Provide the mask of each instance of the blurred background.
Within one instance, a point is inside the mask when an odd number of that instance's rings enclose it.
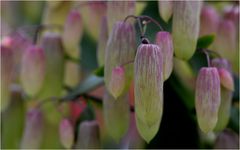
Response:
[[[101,148],[209,148],[239,148],[239,60],[233,64],[232,63],[235,88],[232,99],[230,118],[226,128],[222,131],[205,134],[201,132],[197,124],[196,113],[194,103],[194,91],[196,77],[200,68],[207,65],[205,54],[196,52],[192,58],[187,62],[176,59],[174,61],[174,70],[169,79],[164,84],[164,111],[159,131],[153,140],[147,144],[140,136],[136,128],[133,109],[130,114],[129,128],[119,142],[113,139],[109,134],[104,123],[103,105],[102,101],[105,89],[103,83],[103,67],[98,64],[97,52],[99,37],[101,30],[101,17],[107,14],[107,2],[103,1],[80,1],[5,1],[1,1],[1,41],[10,36],[14,37],[20,42],[14,45],[16,62],[14,69],[14,77],[10,87],[11,91],[9,104],[1,112],[1,148],[10,148],[17,149],[21,147],[29,118],[29,110],[41,104],[42,117],[38,118],[42,125],[36,126],[32,130],[40,130],[43,137],[38,148],[64,148],[60,138],[59,124],[63,118],[67,118],[71,121],[74,131],[74,143],[78,143],[79,136],[78,131],[80,123],[87,120],[96,120],[99,126]],[[39,25],[43,24],[64,26],[68,14],[73,8],[79,11],[83,20],[83,31],[81,39],[78,46],[79,57],[75,58],[64,57],[65,61],[64,76],[64,85],[62,90],[61,97],[67,98],[60,103],[53,100],[42,103],[26,94],[22,88],[19,76],[21,54],[25,43],[32,43]],[[228,19],[227,14],[236,5],[237,21],[230,17],[233,21],[236,32],[235,45],[236,56],[239,56],[239,3],[236,1],[212,2],[204,1],[203,8],[207,6],[214,10],[221,20]],[[158,1],[135,1],[135,15],[147,15],[153,18],[159,22],[165,31],[171,32],[172,26],[172,16],[167,23],[160,17]],[[146,32],[146,36],[152,44],[159,29],[155,24],[148,24]],[[204,14],[202,11],[201,18],[200,37],[209,34],[202,31],[209,26],[208,22],[204,22]],[[218,30],[213,31],[215,38],[208,48],[212,50],[216,49],[216,43],[218,35]],[[129,103],[133,108],[134,101],[133,84],[129,91]],[[139,28],[135,23],[137,46],[141,42]],[[67,61],[71,61],[72,65],[67,65]],[[219,29],[217,23],[214,29]],[[228,42],[222,44],[228,44]]]

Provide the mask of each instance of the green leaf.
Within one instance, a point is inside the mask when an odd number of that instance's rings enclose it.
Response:
[[[97,68],[94,72],[95,75],[99,77],[104,77],[104,66],[100,66],[102,67]]]
[[[197,44],[197,48],[208,48],[213,42],[215,38],[215,35],[205,35],[207,36],[203,36],[198,39]]]
[[[100,85],[103,84],[103,78],[99,77],[95,75],[91,75],[87,78],[78,86],[69,94],[62,99],[65,100],[73,100],[77,98],[78,96],[88,92],[94,89]]]

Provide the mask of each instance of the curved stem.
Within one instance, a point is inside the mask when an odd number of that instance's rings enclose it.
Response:
[[[147,19],[155,24],[159,27],[161,31],[164,31],[161,25],[154,19],[148,16],[142,15],[144,16],[138,16],[143,19]]]
[[[210,58],[208,52],[205,50],[202,51],[205,53],[207,61],[208,67],[212,66],[210,64]]]

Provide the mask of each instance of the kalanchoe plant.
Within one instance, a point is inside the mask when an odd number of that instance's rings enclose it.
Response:
[[[134,63],[134,75],[135,73],[134,82],[135,104],[136,121],[138,130],[140,134],[145,140],[145,141],[150,142],[151,140],[156,134],[159,128],[162,116],[163,108],[163,80],[164,82],[163,75],[163,53],[159,46],[154,44],[141,44],[138,48]]]
[[[198,123],[200,128],[203,132],[207,133],[213,130],[216,125],[218,118],[218,114],[220,103],[221,98],[220,91],[220,78],[216,67],[202,67],[199,72],[198,75],[196,83],[195,102],[196,111],[197,115]]]
[[[1,78],[1,111],[5,109],[8,105],[10,101],[10,85],[12,81],[13,77],[14,61],[13,57],[13,53],[12,49],[8,48],[5,46],[1,44]]]
[[[112,32],[109,38],[107,43],[105,60],[104,73],[104,78],[106,87],[109,92],[116,98],[117,98],[126,92],[128,89],[133,76],[133,65],[131,64],[126,64],[129,62],[133,60],[134,60],[135,54],[135,31],[133,25],[130,24],[126,22],[116,22],[116,23],[113,28]],[[113,72],[113,68],[123,65],[125,80],[123,81],[125,82],[120,84],[124,85],[123,90],[119,91],[116,93],[112,93],[113,90],[113,92],[117,91],[110,88],[118,88],[116,87],[111,87],[110,84],[112,85],[116,85],[118,84],[116,80],[113,80],[114,76],[112,76]]]
[[[163,53],[163,76],[164,80],[167,80],[169,77],[172,71],[173,67],[173,44],[171,34],[168,32],[158,32],[156,36],[156,42],[155,42],[161,49]]]
[[[200,19],[201,1],[177,1],[173,2],[173,19],[172,32],[173,36],[174,52],[176,57],[184,60],[188,60],[191,58],[195,51],[197,42],[198,35],[199,33]]]
[[[83,23],[82,18],[78,10],[72,10],[69,14],[66,20],[66,21],[63,32],[63,42],[64,48],[67,54],[71,57],[75,58],[79,58],[80,56],[79,43],[81,39],[83,32]]]
[[[23,55],[21,65],[21,71],[20,73],[21,83],[26,93],[30,96],[36,96],[41,89],[42,87],[45,75],[45,58],[44,51],[41,47],[34,45],[26,49]]]
[[[74,140],[74,129],[72,123],[71,124],[70,120],[66,119],[63,119],[60,123],[59,129],[60,139],[61,142],[64,147],[69,149],[70,148],[72,147]]]
[[[130,117],[128,93],[127,95],[120,96],[116,101],[113,96],[106,91],[103,100],[103,106],[105,125],[107,130],[110,136],[111,136],[116,140],[114,141],[119,142],[120,140],[124,135],[127,132],[129,124]]]

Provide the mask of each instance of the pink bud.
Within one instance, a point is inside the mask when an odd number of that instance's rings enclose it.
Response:
[[[232,6],[232,5],[230,6],[226,8],[225,7],[224,14],[224,18],[230,20],[234,23],[236,28],[239,29],[239,18],[240,6],[238,5]]]
[[[165,1],[159,0],[158,3],[158,5],[159,13],[162,19],[166,22],[168,22],[172,15],[173,11],[172,8],[173,10],[172,6],[173,8],[173,1]]]
[[[135,32],[134,28],[131,24],[122,22],[117,22],[114,26],[111,34],[108,40],[106,49],[106,53],[104,71],[104,78],[106,87],[108,91],[111,91],[110,82],[112,77],[113,69],[117,66],[122,66],[124,65],[125,78],[124,83],[123,82],[124,87],[121,93],[117,94],[119,95],[124,94],[128,89],[130,85],[131,81],[133,77],[133,65],[131,64],[126,64],[134,60],[136,48],[135,50]]]
[[[30,148],[32,149],[36,149],[40,148],[41,142],[42,142],[43,134],[43,117],[41,111],[37,109],[31,109],[27,114],[25,127],[21,143],[21,149],[26,149]]]
[[[105,15],[103,18],[102,16],[102,19],[100,29],[99,40],[98,38],[97,52],[98,64],[99,66],[103,66],[104,65],[105,57],[105,51],[107,43],[108,37],[108,32],[107,19]]]
[[[44,51],[42,48],[35,46],[30,46],[30,47],[26,49],[23,55],[22,61],[21,64],[21,69],[20,76],[22,85],[24,90],[28,95],[32,96],[36,96],[40,90],[42,86],[44,80],[45,74],[45,58]]]
[[[85,121],[81,123],[79,128],[78,137],[77,141],[76,146],[75,148],[86,149],[96,149],[100,148],[100,139],[99,126],[97,122],[95,121]]]
[[[117,100],[112,97],[107,91],[104,96],[103,103],[104,117],[106,128],[106,129],[111,137],[112,137],[117,141],[115,142],[119,142],[120,140],[124,135],[127,131],[129,126],[129,119],[130,115],[129,106],[129,102],[128,95],[124,95],[119,97]]]
[[[188,60],[191,58],[194,53],[196,48],[198,35],[199,31],[200,21],[201,1],[174,1],[173,4],[173,20],[172,31],[174,48],[174,52],[177,58],[179,58],[184,60]]]
[[[72,147],[74,140],[74,131],[73,127],[71,123],[68,119],[63,119],[60,123],[59,129],[60,139],[62,144],[65,148],[70,149]]]
[[[214,149],[239,149],[239,135],[233,131],[229,129],[227,129],[222,132],[218,134],[217,138],[214,145]]]
[[[12,81],[13,77],[14,65],[13,55],[13,51],[9,48],[8,48],[3,45],[1,45],[1,111],[5,109],[8,105],[10,101],[10,85]]]
[[[82,18],[80,14],[77,10],[71,10],[66,20],[63,33],[63,42],[66,53],[71,57],[75,58],[79,58],[79,52],[80,54],[78,47],[79,47],[79,43],[81,39],[83,32],[83,23]]]
[[[109,85],[109,91],[113,96],[114,98],[118,98],[123,92],[125,85],[125,72],[123,67],[119,66],[120,67],[117,67],[112,70],[112,74],[111,79]]]
[[[54,96],[60,96],[62,91],[64,78],[64,56],[62,42],[60,35],[56,33],[52,32],[46,32],[43,36],[40,42],[41,47],[44,49],[45,56],[46,62],[46,69],[44,81],[42,88],[39,94],[39,99],[43,99]]]
[[[219,74],[221,83],[224,87],[231,91],[234,91],[234,83],[233,78],[229,71],[223,68],[219,69],[218,70]]]
[[[199,35],[201,36],[213,34],[216,34],[217,28],[216,28],[218,25],[219,20],[219,16],[214,8],[215,7],[207,6],[203,6],[201,12],[200,30],[200,31]]]
[[[156,44],[159,46],[163,53],[163,76],[164,80],[167,80],[169,77],[172,71],[173,67],[173,45],[172,38],[170,34],[171,33],[165,32],[158,32],[156,36]]]
[[[213,130],[216,125],[218,118],[218,112],[220,104],[221,97],[220,96],[220,80],[217,68],[213,67],[203,67],[199,72],[196,83],[195,104],[197,114],[198,122],[200,128],[203,132],[207,133]]]
[[[211,60],[211,66],[218,68],[218,69],[223,68],[229,71],[231,71],[231,66],[228,60],[227,60],[223,58],[215,58]]]
[[[140,134],[145,140],[145,141],[150,142],[151,140],[156,134],[159,128],[162,116],[163,106],[163,54],[159,46],[152,44],[141,44],[138,48],[134,64],[135,77],[134,84],[135,90],[134,88],[135,98],[135,108],[137,127]]]
[[[135,13],[135,1],[108,1],[107,4],[107,11],[108,27],[108,31],[112,31],[114,24],[118,21],[122,21],[129,15],[134,15]]]

